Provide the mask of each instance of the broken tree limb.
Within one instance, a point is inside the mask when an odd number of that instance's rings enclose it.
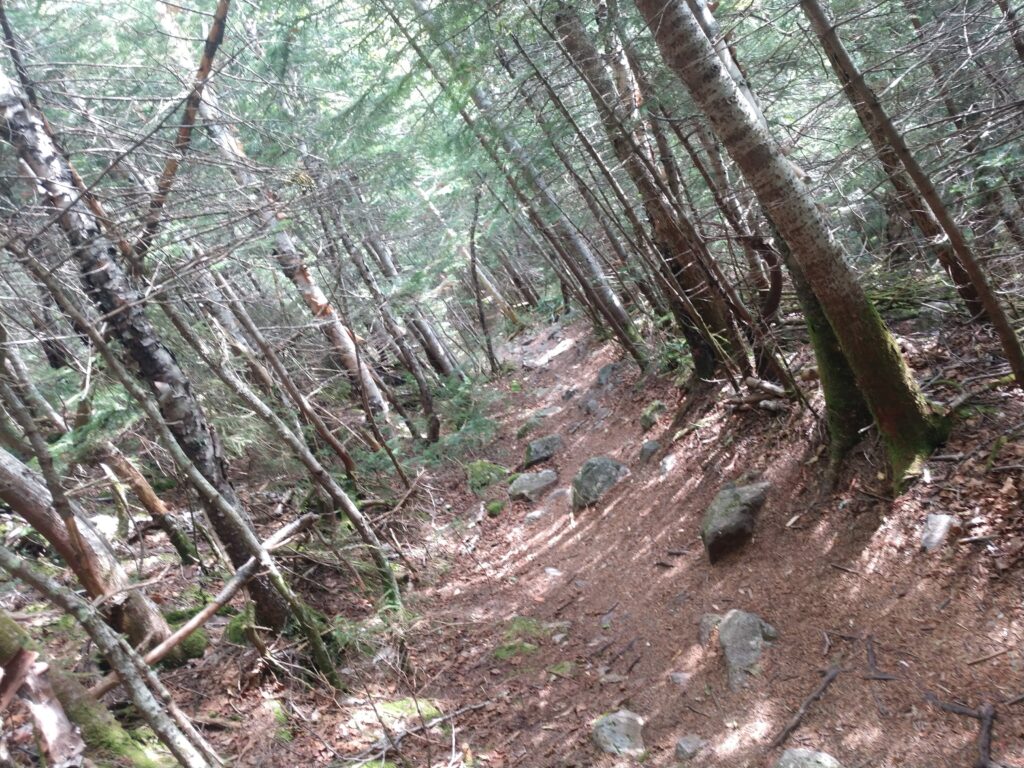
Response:
[[[259,564],[256,558],[250,558],[224,585],[219,593],[200,611],[171,634],[168,638],[152,649],[143,657],[146,664],[153,664],[165,658],[172,650],[209,620],[217,611],[231,600],[234,596],[257,572]],[[270,551],[282,545],[295,534],[311,525],[319,516],[310,513],[282,528],[264,543],[264,549]],[[91,696],[99,698],[114,689],[120,682],[119,676],[112,672],[88,690]]]
[[[996,768],[997,764],[991,760],[991,747],[993,727],[996,716],[994,707],[989,703],[984,703],[977,709],[972,709],[963,705],[939,700],[934,694],[926,691],[924,695],[926,700],[938,709],[954,714],[975,719],[980,723],[977,741],[978,756],[973,764],[973,768]]]
[[[802,721],[812,704],[823,696],[826,690],[838,676],[841,670],[839,666],[832,666],[825,673],[824,677],[817,687],[803,702],[797,711],[782,730],[775,736],[770,744],[768,749],[773,749],[783,744]]]

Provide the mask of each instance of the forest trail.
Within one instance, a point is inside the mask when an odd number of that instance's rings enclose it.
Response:
[[[986,419],[968,420],[955,431],[945,451],[959,461],[932,460],[924,480],[892,503],[887,484],[863,455],[851,463],[836,495],[817,501],[822,436],[809,412],[732,414],[720,404],[694,416],[686,435],[672,443],[667,431],[679,390],[655,380],[641,381],[638,370],[578,325],[531,331],[502,352],[518,370],[502,381],[496,413],[501,429],[486,458],[514,469],[530,439],[560,434],[565,449],[535,469],[554,468],[564,490],[585,460],[604,454],[625,464],[631,473],[593,507],[571,514],[567,496],[557,491],[544,504],[514,503],[493,519],[457,476],[446,491],[455,513],[451,560],[408,598],[419,619],[408,632],[422,696],[455,715],[451,749],[480,766],[674,766],[676,739],[694,733],[707,742],[692,764],[735,768],[771,765],[782,750],[767,746],[819,683],[826,668],[838,664],[841,673],[784,744],[827,751],[849,768],[965,766],[974,760],[979,722],[940,711],[926,702],[924,692],[974,707],[990,701],[998,709],[992,755],[1010,766],[1024,761],[1024,705],[999,705],[1024,693],[1020,570],[999,571],[987,543],[953,543],[978,531],[955,533],[939,552],[921,551],[920,528],[927,512],[960,512],[950,481],[960,475],[987,503],[986,520],[1020,505],[1018,482],[1005,475],[989,481],[977,469],[991,454],[993,435]],[[754,540],[738,552],[710,566],[697,530],[706,506],[725,483],[755,477],[772,484],[767,502],[758,515]],[[778,630],[744,689],[732,692],[715,637],[703,646],[697,635],[702,616],[737,608],[757,614]],[[641,761],[601,754],[590,741],[594,719],[624,707],[643,717],[646,752]],[[944,359],[938,334],[915,336],[916,367]],[[1021,422],[1019,396],[999,396],[997,424]],[[641,432],[641,413],[656,399],[669,406],[648,434]],[[652,437],[667,445],[645,464],[639,458],[641,444]],[[531,418],[537,427],[517,438]]]

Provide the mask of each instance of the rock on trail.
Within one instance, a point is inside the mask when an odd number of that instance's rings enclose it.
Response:
[[[574,478],[572,486],[573,492],[573,510],[576,511],[594,505],[609,490],[622,479],[629,475],[629,470],[622,464],[615,460],[608,457],[596,457],[587,460]]]

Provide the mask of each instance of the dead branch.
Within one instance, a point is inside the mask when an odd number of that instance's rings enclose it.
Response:
[[[826,690],[838,676],[841,670],[838,666],[832,666],[826,672],[822,680],[817,687],[803,702],[797,711],[782,730],[775,736],[770,744],[768,749],[773,749],[784,743],[792,733],[800,724],[813,703],[822,697]]]

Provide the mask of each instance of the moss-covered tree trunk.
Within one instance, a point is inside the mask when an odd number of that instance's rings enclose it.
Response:
[[[694,15],[681,0],[635,0],[653,34],[667,64],[684,83],[782,235],[820,303],[888,449],[896,482],[945,437],[945,422],[930,409],[900,353],[895,340],[851,272],[823,214],[812,195],[722,63]]]
[[[102,703],[91,697],[83,685],[57,661],[44,659],[49,667],[47,674],[49,681],[69,720],[78,727],[89,751],[88,756],[101,765],[129,765],[135,768],[167,768],[174,763],[169,757],[163,758],[134,740],[114,718]],[[28,635],[6,612],[0,611],[0,666],[6,665],[21,650],[39,652],[39,648]]]

